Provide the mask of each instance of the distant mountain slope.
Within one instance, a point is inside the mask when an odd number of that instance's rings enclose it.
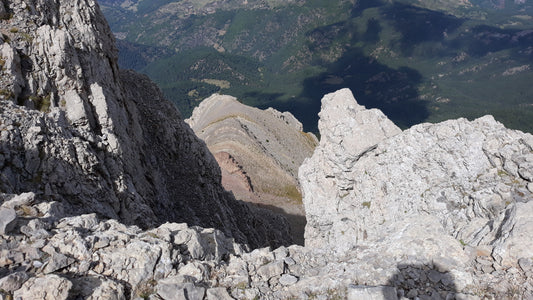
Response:
[[[233,192],[237,199],[256,203],[286,214],[290,222],[295,241],[303,245],[303,231],[305,224],[305,220],[300,187],[298,180],[298,169],[305,159],[311,156],[318,142],[317,138],[312,134],[302,132],[302,124],[289,113],[282,113],[273,109],[261,110],[241,104],[233,96],[213,95],[201,103],[194,111],[191,118],[186,121],[200,138],[205,141],[209,149],[214,155],[222,170],[222,183],[225,188]]]
[[[351,88],[361,103],[368,107],[379,108],[398,125],[403,128],[425,121],[433,122],[458,117],[474,118],[489,113],[512,128],[533,132],[533,73],[531,66],[533,55],[533,3],[520,1],[472,0],[443,1],[439,0],[396,1],[346,0],[324,1],[313,0],[283,1],[112,1],[100,0],[115,35],[120,39],[120,64],[147,74],[159,84],[167,96],[188,116],[201,100],[216,92],[234,95],[247,104],[263,108],[271,106],[279,110],[292,112],[308,130],[316,131],[316,127],[321,95],[345,87]]]

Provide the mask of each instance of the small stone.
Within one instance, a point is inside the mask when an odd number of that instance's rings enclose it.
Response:
[[[406,297],[412,299],[418,296],[418,290],[416,289],[411,289],[407,294]]]
[[[434,283],[438,283],[442,278],[442,273],[439,272],[435,270],[430,270],[428,274],[428,279]]]
[[[431,294],[431,300],[443,300],[440,294],[435,290],[433,290]]]
[[[493,272],[495,270],[492,265],[483,265],[481,268],[481,269],[484,273],[489,274]]]
[[[275,259],[277,260],[286,258],[288,256],[289,252],[287,248],[283,246],[278,248],[273,251]]]
[[[17,216],[15,210],[11,208],[1,207],[0,208],[0,235],[4,235],[11,230],[14,224],[13,220],[15,220]]]
[[[454,282],[453,278],[450,274],[446,274],[442,277],[441,281],[444,286],[451,286]]]
[[[421,271],[420,274],[419,278],[420,282],[426,282],[428,279],[426,273],[427,272]]]
[[[209,272],[207,268],[202,264],[198,262],[193,262],[186,265],[179,269],[179,275],[187,276],[193,278],[197,281],[202,281],[207,277]]]
[[[9,275],[0,279],[0,290],[3,290],[11,293],[12,292],[19,289],[29,278],[28,274],[24,272],[18,272]]]
[[[62,219],[58,225],[57,224],[57,228],[70,228],[70,227],[87,229],[88,230],[98,225],[98,220],[96,214],[92,213],[94,214],[89,214],[73,217],[69,217]]]
[[[487,259],[486,259],[479,257],[476,259],[476,263],[477,262],[482,265],[488,266],[492,266],[493,262]]]
[[[158,284],[156,287],[157,294],[161,297],[166,300],[179,300],[183,299],[196,300],[202,300],[206,293],[206,289],[202,287],[197,287],[192,283],[185,283],[183,284]]]
[[[398,299],[397,294],[396,288],[387,286],[379,286],[375,287],[363,286],[355,286],[353,285],[348,287],[348,295],[347,300],[358,300],[362,299],[373,300],[383,300]]]
[[[25,257],[25,261],[26,260],[30,261],[40,259],[42,254],[40,250],[37,248],[29,246],[21,246],[20,249],[22,253],[24,253]]]
[[[289,265],[287,266],[292,266],[296,264],[295,260],[293,258],[289,257],[285,257],[284,260],[285,264]]]
[[[530,258],[520,258],[518,261],[518,263],[521,269],[526,273],[533,272],[533,260]]]
[[[109,246],[109,244],[110,244],[108,239],[100,239],[94,243],[93,248],[96,249],[100,249]]]
[[[47,265],[46,266],[43,271],[43,273],[48,274],[66,267],[75,262],[64,255],[59,253],[54,253],[50,258]]]
[[[275,276],[282,274],[284,270],[284,264],[283,260],[278,260],[273,262],[266,265],[262,266],[257,270],[257,274],[264,278],[263,279],[267,280]]]
[[[415,281],[413,279],[409,279],[408,278],[407,283],[409,287],[414,287],[415,285]]]
[[[455,294],[453,293],[448,293],[446,296],[445,300],[454,300],[455,298]]]
[[[298,278],[292,275],[288,274],[283,274],[279,280],[279,282],[280,284],[285,286],[292,285],[298,282]]]
[[[4,267],[8,266],[14,262],[10,259],[4,256],[0,256],[0,268],[4,268]]]
[[[225,288],[220,287],[218,288],[211,288],[207,290],[206,294],[207,300],[233,300],[233,299],[229,294]]]

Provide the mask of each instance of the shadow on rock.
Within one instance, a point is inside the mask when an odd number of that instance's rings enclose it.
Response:
[[[404,297],[411,299],[445,299],[447,300],[456,299],[457,288],[454,282],[453,275],[447,271],[441,270],[438,267],[430,265],[418,265],[400,264],[398,267],[398,272],[390,278],[388,285],[396,288],[398,298],[390,298],[392,299],[396,299]]]
[[[290,226],[290,234],[294,243],[284,244],[284,246],[289,246],[295,244],[303,246],[304,244],[304,237],[305,227],[307,222],[305,216],[301,215],[292,214],[287,212],[283,209],[276,206],[257,203],[253,203],[254,205],[263,209],[266,209],[271,211],[286,218]]]
[[[457,296],[457,291],[452,274],[446,271],[442,272],[437,268],[430,265],[419,265],[401,264],[397,266],[397,271],[389,280],[386,286],[372,286],[374,287],[354,285],[348,287],[348,299],[353,300],[359,299],[388,300],[409,299],[432,300],[443,300],[464,299]]]

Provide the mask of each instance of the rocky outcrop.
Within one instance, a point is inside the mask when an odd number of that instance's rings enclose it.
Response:
[[[402,132],[381,113],[358,105],[348,89],[324,96],[320,127],[323,141],[299,170],[307,215],[306,246],[248,249],[259,245],[284,243],[288,234],[286,221],[266,211],[259,212],[234,198],[220,186],[221,173],[213,156],[146,76],[117,69],[113,41],[94,1],[2,1],[0,28],[3,33],[0,108],[0,299],[317,299],[345,298],[350,299],[453,299],[512,298],[529,299],[533,297],[532,225],[533,161],[533,136],[505,128],[489,116],[472,121],[461,119],[435,124],[421,124]],[[233,155],[223,156],[232,172],[244,177],[244,164]],[[276,118],[298,125],[290,116],[271,111]],[[256,189],[250,175],[251,189]]]
[[[401,133],[378,111],[365,109],[357,104],[352,94],[346,89],[323,97],[320,126],[322,141],[313,156],[300,167],[300,180],[303,188],[307,222],[305,237],[307,247],[328,249],[340,256],[367,253],[379,253],[385,259],[393,259],[397,264],[418,265],[431,264],[452,273],[461,290],[479,280],[478,274],[488,275],[496,269],[517,270],[520,260],[530,258],[532,254],[530,213],[533,206],[533,187],[530,173],[533,168],[533,135],[504,128],[489,115],[471,122],[464,119],[452,120],[437,124],[419,124]],[[501,273],[510,290],[514,283],[509,274]],[[483,270],[476,273],[469,268]]]
[[[241,104],[235,97],[215,94],[202,102],[194,111],[191,118],[186,120],[198,136],[205,141],[208,147],[217,160],[222,170],[222,182],[225,188],[233,192],[238,199],[261,204],[277,210],[281,210],[288,215],[293,235],[298,242],[303,244],[304,211],[301,202],[300,186],[297,177],[298,169],[305,159],[311,156],[318,141],[312,133],[304,133],[302,125],[293,115],[287,112],[283,113],[273,109],[262,110]]]
[[[159,90],[144,76],[118,69],[114,39],[95,1],[14,1],[2,1],[9,14],[9,19],[1,21],[0,29],[3,34],[1,49],[3,67],[1,79],[2,85],[0,164],[1,171],[0,192],[14,194],[31,191],[37,194],[37,201],[59,203],[62,211],[57,217],[93,212],[104,218],[111,218],[146,228],[172,221],[217,228],[252,247],[287,242],[283,235],[288,233],[284,220],[266,212],[257,215],[245,204],[237,201],[220,186],[220,171],[216,162],[205,146],[182,120],[178,111],[164,99]]]
[[[430,298],[437,299],[481,299],[486,296],[499,299],[531,297],[533,289],[532,282],[533,263],[531,258],[522,258],[516,267],[504,267],[478,248],[475,261],[465,263],[460,270],[453,269],[456,252],[447,252],[445,257],[422,263],[422,255],[436,249],[434,241],[420,234],[425,227],[432,234],[436,225],[429,217],[420,219],[418,231],[409,230],[394,239],[387,238],[371,247],[360,246],[340,256],[332,247],[305,247],[299,246],[281,247],[274,250],[263,248],[248,252],[231,238],[226,237],[221,231],[175,223],[165,223],[156,228],[144,231],[135,226],[127,226],[115,220],[100,220],[94,213],[54,220],[48,215],[58,207],[42,204],[34,205],[36,194],[11,195],[2,207],[16,210],[15,226],[0,236],[0,296],[27,299],[228,299],[401,299]]]
[[[344,121],[359,120],[345,130],[364,133],[359,126],[376,125],[370,128],[381,128],[359,145],[349,138],[339,140],[350,144],[342,151],[321,151],[325,147],[340,147],[323,142],[301,169],[301,176],[316,158],[332,160],[314,167],[317,173],[316,180],[334,180],[328,184],[314,187],[324,190],[330,187],[332,195],[326,203],[306,201],[322,192],[308,194],[310,181],[303,180],[305,206],[321,204],[326,213],[334,204],[342,208],[337,214],[325,214],[332,223],[308,231],[308,245],[257,249],[248,253],[245,245],[239,244],[219,230],[176,223],[166,223],[148,230],[125,225],[114,219],[105,220],[94,214],[63,217],[65,202],[42,201],[43,194],[28,193],[2,196],[3,231],[0,235],[0,297],[65,299],[69,298],[106,299],[288,299],[338,298],[343,299],[440,299],[527,298],[533,296],[533,263],[531,259],[529,205],[531,197],[529,175],[530,135],[506,129],[488,117],[474,121],[456,120],[433,125],[423,124],[401,133],[377,111],[368,111],[357,105],[348,90],[325,96],[322,118],[326,121],[330,109],[349,108]],[[404,198],[401,193],[393,197],[381,190],[368,188],[355,176],[373,174],[372,180],[379,180],[381,175],[373,168],[383,168],[383,174],[390,176],[394,165],[404,171],[401,176],[392,177],[387,192],[403,188],[403,193],[416,193],[421,181],[401,182],[413,175],[406,169],[401,169],[407,158],[424,166],[470,166],[458,156],[452,164],[442,158],[449,154],[465,155],[459,146],[441,153],[440,148],[451,144],[448,138],[458,143],[462,134],[468,134],[469,141],[479,145],[473,137],[494,132],[492,141],[506,139],[506,144],[500,147],[494,142],[484,144],[485,154],[498,147],[498,156],[492,156],[495,165],[504,169],[506,173],[487,171],[472,181],[467,177],[453,182],[461,174],[440,178],[438,187],[446,190],[449,182],[462,192],[470,183],[479,187],[497,185],[500,191],[509,184],[513,198],[497,216],[495,208],[488,209],[471,195],[467,204],[437,206],[443,199],[425,205],[421,195],[411,206],[427,205],[415,212],[403,210],[397,218],[378,200],[391,202],[391,210],[402,202],[410,203],[410,197]],[[477,243],[452,234],[455,230],[462,235],[469,226],[475,226],[486,238]],[[453,209],[466,210],[473,214],[479,213],[471,223],[462,223],[461,214],[447,215],[444,207],[452,213]],[[424,148],[424,155],[416,156],[416,149],[407,145],[421,144],[434,135],[433,147]],[[366,200],[358,205],[354,196],[355,191],[368,193],[374,198],[369,204]],[[310,227],[325,221],[318,215],[308,214]],[[338,133],[327,122],[321,122],[323,132]],[[478,226],[488,211],[493,215],[485,216],[491,227]],[[364,213],[373,210],[374,222],[370,222]],[[414,173],[437,179],[425,173],[418,167]],[[135,83],[142,86],[145,77],[136,77]],[[343,120],[335,120],[336,126],[345,126]],[[163,131],[152,135],[168,138]],[[410,156],[405,155],[403,148],[410,148]],[[496,227],[499,233],[489,242]],[[384,223],[378,216],[390,216]],[[414,132],[420,134],[412,139],[407,138]],[[360,223],[351,222],[358,214]],[[337,165],[344,160],[354,164]],[[324,137],[324,141],[335,141],[332,137]],[[349,159],[343,160],[340,156],[350,154]],[[454,222],[462,226],[449,227]],[[366,169],[358,169],[363,162]],[[382,193],[381,199],[373,193]]]
[[[205,295],[205,288],[195,288],[192,283],[209,280],[211,272],[218,263],[228,259],[229,255],[243,254],[242,246],[236,243],[218,230],[187,226],[187,224],[167,223],[145,232],[134,226],[126,226],[115,220],[102,221],[92,214],[64,218],[52,223],[50,218],[38,216],[49,213],[42,205],[30,211],[32,204],[26,200],[20,201],[25,195],[19,195],[4,203],[3,207],[13,205],[18,212],[16,229],[0,237],[1,252],[0,293],[10,293],[17,299],[70,299],[78,297],[82,299],[128,299],[147,296],[157,290],[160,295],[164,295],[169,286],[186,286],[190,283],[194,289],[200,290]],[[6,271],[20,270],[7,275]],[[175,288],[173,294],[179,289]]]

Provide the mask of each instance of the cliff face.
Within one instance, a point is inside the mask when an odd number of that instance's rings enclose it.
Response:
[[[359,106],[350,91],[344,90],[324,96],[320,125],[322,140],[314,153],[299,170],[307,218],[306,247],[297,246],[256,249],[248,253],[246,243],[253,246],[285,242],[287,222],[265,211],[258,212],[235,200],[220,187],[221,174],[212,155],[147,77],[117,68],[112,38],[94,1],[0,1],[2,88],[0,105],[0,298],[31,299],[176,299],[298,299],[331,298],[365,299],[428,298],[436,299],[529,298],[533,297],[533,221],[533,136],[505,128],[489,116],[472,121],[461,119],[435,124],[421,124],[402,132],[380,112]]]
[[[304,162],[300,170],[300,179],[303,189],[307,223],[305,235],[306,247],[328,249],[342,256],[357,253],[361,258],[378,254],[385,260],[390,259],[404,265],[433,265],[452,273],[458,287],[480,284],[478,275],[500,268],[507,269],[515,268],[533,255],[531,238],[533,205],[533,135],[507,129],[489,115],[470,122],[464,119],[452,120],[436,124],[419,124],[401,133],[380,111],[367,109],[358,105],[350,91],[345,89],[325,96],[322,101],[321,120],[319,124],[322,139],[313,156]],[[483,272],[471,272],[471,267],[483,269]],[[508,280],[512,275],[501,273],[502,278]]]
[[[331,245],[339,251],[346,251],[356,246],[371,243],[384,238],[384,232],[389,232],[392,238],[394,231],[423,218],[431,218],[443,234],[474,247],[489,247],[493,255],[500,263],[510,264],[531,254],[533,243],[517,244],[531,225],[527,218],[533,207],[533,186],[532,182],[533,158],[533,135],[507,129],[488,116],[470,122],[464,119],[453,120],[437,124],[419,124],[402,133],[396,128],[378,111],[365,109],[357,104],[348,89],[324,96],[320,126],[322,140],[314,155],[300,168],[300,177],[304,191],[304,200],[308,221],[306,229],[306,246]]]
[[[1,192],[13,194],[31,191],[37,193],[38,201],[54,201],[60,204],[65,214],[74,215],[86,212],[95,212],[102,217],[118,219],[128,224],[150,227],[170,220],[217,228],[240,241],[254,246],[283,243],[284,221],[273,216],[258,217],[244,204],[238,202],[220,186],[220,171],[216,162],[205,146],[182,120],[178,111],[165,100],[157,88],[147,78],[131,72],[119,71],[113,37],[95,1],[2,1],[6,14],[0,28],[3,34],[1,49],[3,66],[1,79],[2,83],[2,171]],[[269,223],[279,227],[275,231]]]

